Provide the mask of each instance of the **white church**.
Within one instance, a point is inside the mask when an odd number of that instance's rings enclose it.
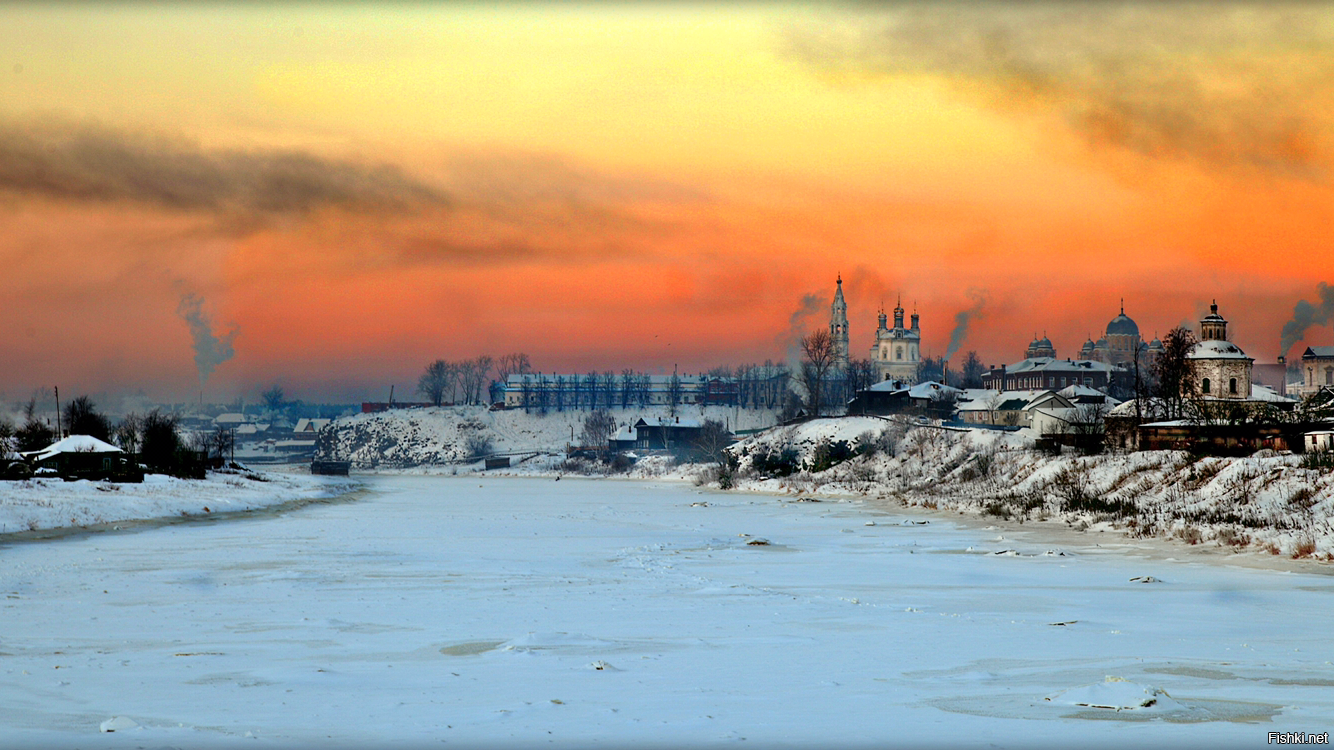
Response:
[[[915,312],[911,315],[911,328],[904,328],[904,311],[900,301],[893,310],[894,328],[887,327],[887,317],[883,309],[879,312],[875,340],[869,351],[869,359],[879,381],[898,381],[910,385],[916,382],[920,351],[919,315]],[[831,308],[830,334],[834,342],[838,366],[846,369],[849,359],[849,333],[847,317],[847,306],[843,294],[841,276],[837,280],[837,288]]]

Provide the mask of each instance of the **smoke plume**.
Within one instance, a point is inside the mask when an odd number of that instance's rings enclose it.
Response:
[[[173,210],[214,212],[234,216],[294,215],[331,207],[366,212],[404,212],[420,206],[447,204],[443,194],[388,165],[363,165],[348,161],[324,158],[296,150],[208,150],[187,141],[138,135],[101,127],[77,127],[64,124],[20,125],[0,123],[0,191],[78,202],[132,202]]]
[[[970,323],[981,316],[983,307],[988,299],[985,290],[971,289],[967,293],[974,303],[969,309],[958,312],[955,316],[956,325],[951,333],[950,341],[944,357],[946,361],[951,360],[962,346],[967,336]]]
[[[210,319],[203,310],[204,299],[197,294],[187,293],[181,297],[178,307],[178,313],[189,325],[192,338],[196,364],[201,388],[204,386],[209,376],[218,365],[234,356],[235,351],[232,343],[238,331],[234,329],[220,338],[214,334]]]
[[[876,75],[930,76],[985,107],[1007,114],[1048,114],[1094,146],[1124,149],[1154,159],[1187,160],[1214,168],[1256,170],[1273,174],[1323,181],[1334,166],[1334,24],[1330,23],[1331,6],[1324,2],[1260,3],[1256,2],[1170,3],[1141,1],[1112,3],[1002,2],[899,3],[874,6],[793,29],[788,38],[790,52],[819,70],[851,82]]]
[[[1286,356],[1290,348],[1301,339],[1310,325],[1324,325],[1334,321],[1334,289],[1322,281],[1317,287],[1318,302],[1314,304],[1301,299],[1295,305],[1292,319],[1283,326],[1281,333],[1280,354]]]
[[[799,358],[799,344],[806,332],[809,320],[823,312],[827,316],[831,302],[830,298],[814,293],[810,293],[802,296],[801,300],[797,308],[789,317],[789,329],[782,335],[782,340],[789,362],[794,364]]]

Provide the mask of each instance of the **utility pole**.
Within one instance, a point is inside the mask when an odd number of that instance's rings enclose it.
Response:
[[[63,438],[61,422],[61,417],[59,399],[58,386],[53,386],[55,397],[57,423],[56,440],[58,441]]]

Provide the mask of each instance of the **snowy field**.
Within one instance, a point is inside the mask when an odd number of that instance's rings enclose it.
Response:
[[[1205,564],[1183,549],[1182,561],[1106,551],[1095,535],[1060,538],[952,523],[939,514],[907,515],[856,502],[800,502],[791,497],[703,492],[685,485],[620,481],[376,476],[354,502],[313,505],[251,519],[8,543],[0,547],[0,746],[89,748],[384,746],[545,747],[624,746],[1261,747],[1270,731],[1327,732],[1334,724],[1334,647],[1327,634],[1334,607],[1334,578]]]
[[[116,525],[120,522],[153,523],[197,517],[257,510],[301,503],[343,494],[356,484],[354,480],[275,470],[255,473],[211,473],[203,480],[179,479],[163,475],[148,474],[142,483],[119,483],[82,480],[68,483],[56,477],[0,482],[0,541],[10,534]]]

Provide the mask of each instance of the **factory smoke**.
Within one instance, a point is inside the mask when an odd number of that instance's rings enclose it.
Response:
[[[1294,307],[1292,319],[1283,325],[1281,332],[1280,354],[1286,356],[1290,348],[1304,337],[1306,330],[1313,325],[1324,325],[1334,321],[1334,289],[1322,281],[1317,287],[1318,301],[1314,304],[1305,300],[1299,300]]]
[[[970,308],[956,313],[955,318],[956,325],[951,333],[950,341],[943,360],[949,362],[962,346],[968,334],[970,324],[982,315],[982,310],[987,300],[986,290],[970,289],[967,295],[975,302]]]
[[[220,337],[214,334],[209,316],[203,311],[204,299],[195,293],[186,293],[181,297],[177,312],[187,323],[190,329],[198,374],[201,388],[218,365],[234,356],[235,352],[232,342],[238,333],[235,329]]]

